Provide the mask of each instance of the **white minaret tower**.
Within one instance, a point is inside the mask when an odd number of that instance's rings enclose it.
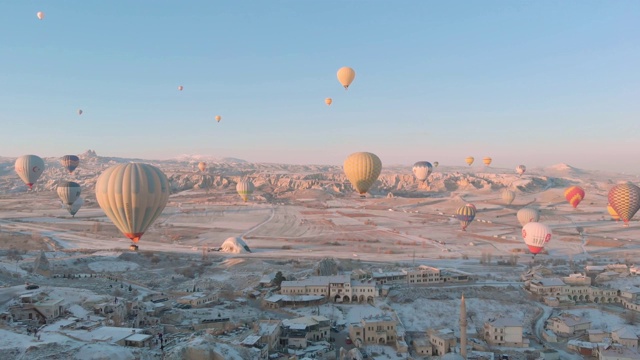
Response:
[[[466,360],[467,358],[467,320],[465,299],[463,293],[461,299],[459,324],[460,326],[460,355]]]

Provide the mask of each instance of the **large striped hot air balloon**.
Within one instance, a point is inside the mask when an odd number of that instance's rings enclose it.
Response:
[[[370,188],[380,175],[382,167],[381,160],[375,154],[367,152],[358,152],[350,155],[345,159],[343,167],[346,176],[356,190],[361,194],[365,194]]]
[[[629,221],[640,208],[640,188],[632,183],[627,183],[617,185],[610,190],[608,194],[608,200],[610,205],[624,222],[624,226],[628,226]]]
[[[415,176],[419,181],[424,182],[426,181],[428,177],[431,173],[433,168],[431,164],[427,161],[419,161],[414,164],[412,170]]]
[[[489,166],[491,163],[492,162],[492,158],[490,157],[484,157],[483,160],[484,165]]]
[[[526,207],[519,210],[516,215],[517,217],[518,222],[523,226],[524,226],[530,222],[538,222],[540,217],[540,214],[538,210],[533,208]]]
[[[69,211],[73,204],[79,197],[81,193],[81,188],[79,184],[75,182],[63,181],[57,187],[57,193],[63,204],[66,205]]]
[[[18,175],[29,188],[30,191],[33,185],[39,178],[44,170],[45,165],[43,159],[35,155],[25,155],[18,158],[15,163],[15,170]]]
[[[160,216],[166,205],[169,197],[169,182],[165,174],[155,166],[141,163],[130,163],[113,166],[104,171],[97,179],[95,189],[97,202],[116,227],[128,238],[137,243],[152,223]]]
[[[246,202],[251,194],[254,192],[255,187],[251,180],[246,179],[237,183],[237,184],[236,188],[237,192],[243,200],[243,202]]]
[[[471,204],[466,205],[461,207],[457,209],[455,216],[460,222],[462,231],[466,231],[467,226],[474,220],[476,214],[476,210],[475,206]]]
[[[526,170],[526,166],[524,165],[518,165],[515,169],[516,173],[521,176]]]
[[[620,219],[619,215],[617,213],[610,204],[607,204],[607,210],[612,219],[616,221],[619,221]]]
[[[79,165],[80,160],[78,156],[74,155],[65,155],[60,160],[61,164],[69,173],[73,173],[73,172]]]
[[[465,159],[465,162],[470,166],[472,165],[474,161],[474,157],[470,156]]]
[[[573,208],[577,208],[580,202],[584,199],[585,193],[584,189],[578,186],[571,186],[565,190],[564,195],[566,199],[573,207]]]
[[[522,227],[522,236],[526,245],[527,245],[530,251],[534,256],[539,253],[543,250],[545,245],[550,241],[552,236],[552,232],[550,228],[546,225],[541,223],[535,222],[530,222]]]
[[[502,193],[502,200],[508,205],[510,205],[514,200],[516,196],[516,194],[513,190],[505,189]]]

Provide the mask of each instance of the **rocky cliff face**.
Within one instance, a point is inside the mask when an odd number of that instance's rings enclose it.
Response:
[[[145,162],[161,168],[168,177],[173,193],[195,189],[227,190],[234,191],[237,183],[244,178],[250,178],[256,187],[256,193],[269,197],[284,197],[297,191],[310,190],[319,190],[331,196],[352,195],[354,190],[339,166],[317,165],[296,165],[257,163],[249,163],[238,160],[231,162],[217,162],[209,160],[206,171],[201,173],[197,168],[197,161],[185,158],[158,161],[98,156],[95,151],[89,150],[78,156],[82,159],[80,165],[72,175],[62,168],[58,158],[45,158],[46,169],[34,187],[35,191],[54,191],[61,180],[78,182],[82,186],[84,194],[92,194],[97,178],[103,170],[113,165],[135,161]],[[465,168],[448,168],[442,166],[432,173],[427,182],[422,183],[415,179],[409,167],[394,166],[385,168],[379,178],[369,192],[374,195],[386,195],[390,193],[401,196],[421,190],[430,192],[473,191],[488,191],[511,187],[524,192],[538,191],[554,187],[565,186],[568,182],[564,179],[545,176],[527,175],[521,178],[514,173],[497,173],[474,173]],[[15,159],[7,158],[0,158],[0,194],[17,193],[26,191],[26,187],[14,172],[13,165]]]

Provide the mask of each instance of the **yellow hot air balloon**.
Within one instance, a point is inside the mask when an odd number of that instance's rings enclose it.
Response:
[[[199,170],[203,172],[205,171],[207,165],[206,162],[199,162],[198,165]]]
[[[30,191],[33,185],[39,178],[44,170],[45,165],[43,159],[35,155],[25,155],[18,158],[15,163],[15,170],[18,175],[29,188]]]
[[[470,156],[466,158],[465,161],[469,166],[473,164],[474,160],[474,157]]]
[[[184,87],[182,86],[178,86],[178,90],[181,91],[182,91]]]
[[[247,201],[249,197],[254,191],[255,187],[253,183],[249,180],[247,179],[241,181],[237,183],[236,189],[238,193],[243,200],[243,202],[247,202]]]
[[[151,224],[160,216],[166,205],[169,197],[169,182],[165,174],[155,166],[141,163],[129,163],[113,166],[104,171],[97,179],[95,189],[97,202],[109,218],[121,232],[136,244]]]
[[[491,163],[492,162],[492,158],[490,157],[484,157],[483,160],[484,165],[489,166]]]
[[[631,219],[640,208],[640,187],[637,186],[631,183],[623,183],[615,186],[608,192],[608,200],[610,205],[624,222],[624,226],[628,226]]]
[[[216,115],[215,118],[216,121],[219,122],[220,122],[222,117],[220,115]]]
[[[326,105],[329,106],[332,104],[332,99],[330,98],[326,98],[325,101]]]
[[[365,194],[377,179],[381,172],[382,166],[381,160],[375,154],[367,152],[358,152],[349,155],[345,161],[343,166],[345,174],[352,185],[360,194]]]
[[[37,15],[36,13],[38,19],[41,20],[42,20],[46,17],[45,16],[44,12],[40,11],[41,12],[37,12]]]
[[[352,68],[348,67],[343,67],[338,70],[337,75],[338,81],[342,84],[346,91],[348,88],[355,78],[355,72]]]
[[[607,206],[607,210],[609,214],[613,220],[618,221],[620,220],[620,217],[615,210],[609,203]]]

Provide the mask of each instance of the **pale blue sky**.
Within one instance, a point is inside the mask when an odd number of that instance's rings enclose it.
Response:
[[[353,151],[372,151],[386,164],[411,164],[418,160],[438,161],[444,165],[463,165],[465,156],[492,156],[496,167],[510,167],[522,163],[532,167],[565,162],[580,168],[636,172],[640,150],[637,140],[640,129],[640,1],[571,1],[285,0],[228,1],[196,0],[30,1],[0,0],[0,156],[16,156],[29,153],[58,157],[94,149],[99,155],[162,159],[184,154],[239,157],[251,161],[339,164]],[[358,75],[348,91],[343,90],[335,75],[341,66],[352,66]],[[35,12],[44,11],[47,18],[39,22]],[[335,100],[330,108],[323,104],[326,96]],[[219,113],[223,118],[219,125],[213,118]]]

